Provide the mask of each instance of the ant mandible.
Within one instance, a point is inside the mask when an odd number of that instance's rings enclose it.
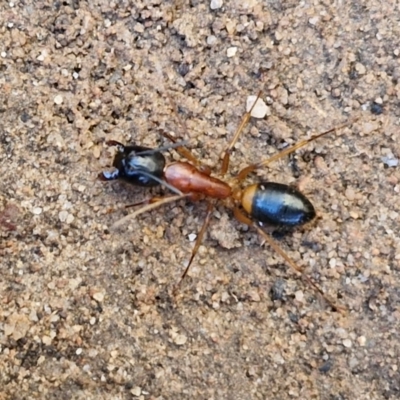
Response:
[[[327,297],[324,293],[303,271],[260,226],[260,222],[281,228],[294,228],[312,221],[316,216],[314,206],[300,191],[288,185],[271,182],[262,182],[250,185],[242,189],[239,184],[252,172],[266,166],[317,139],[330,133],[349,125],[352,121],[301,141],[294,145],[261,162],[249,165],[243,169],[228,183],[222,180],[229,167],[230,154],[251,116],[252,111],[261,95],[261,91],[249,111],[245,113],[231,141],[222,154],[221,179],[211,176],[211,171],[206,167],[202,166],[198,159],[185,147],[166,132],[161,133],[175,144],[161,149],[154,149],[133,145],[126,146],[116,141],[107,141],[107,145],[117,147],[117,153],[113,162],[114,172],[101,172],[98,179],[107,180],[122,179],[134,185],[147,187],[164,185],[176,194],[160,198],[156,197],[133,205],[145,204],[144,206],[116,222],[112,228],[117,228],[138,215],[167,203],[173,202],[183,198],[188,198],[193,201],[204,199],[208,202],[206,217],[199,233],[188,264],[181,277],[178,286],[185,277],[200,246],[210,221],[216,201],[220,200],[232,211],[237,220],[255,229],[270,246],[310,285],[323,296],[333,309],[344,312],[344,308]],[[174,146],[180,154],[189,161],[167,163],[161,151]]]

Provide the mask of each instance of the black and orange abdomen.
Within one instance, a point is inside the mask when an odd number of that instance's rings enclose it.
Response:
[[[305,224],[315,218],[316,214],[312,203],[299,191],[287,185],[270,182],[265,182],[252,185],[243,190],[242,195],[242,206],[251,217],[256,220],[262,222],[272,225],[277,226],[293,227]]]

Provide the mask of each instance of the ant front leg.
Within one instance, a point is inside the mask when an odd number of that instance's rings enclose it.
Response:
[[[330,129],[322,133],[315,135],[308,139],[303,140],[288,148],[274,155],[266,160],[253,164],[249,165],[240,171],[236,178],[239,182],[245,179],[248,175],[250,173],[258,169],[262,168],[283,157],[288,155],[312,142],[319,138],[343,128],[350,125],[359,119],[355,118],[339,126]]]
[[[125,146],[121,143],[117,141],[113,140],[108,140],[110,141],[106,141],[105,144],[110,147],[111,147],[115,146],[119,152],[124,152],[125,148]]]
[[[253,110],[261,96],[262,92],[261,90],[257,96],[254,102],[249,111],[244,114],[240,123],[230,143],[226,148],[223,153],[221,169],[221,175],[224,176],[227,172],[229,167],[230,155],[235,145],[238,140],[240,135],[250,119]]]
[[[183,157],[194,164],[198,170],[206,175],[210,176],[211,174],[211,169],[207,166],[202,164],[193,154],[189,149],[179,144],[176,139],[166,132],[160,130],[160,134],[167,138],[168,139],[175,144],[178,144],[177,148],[176,146],[176,151]]]

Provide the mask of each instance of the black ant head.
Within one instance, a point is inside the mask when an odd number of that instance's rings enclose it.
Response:
[[[110,172],[109,171],[105,171],[99,174],[99,179],[104,181],[120,179],[137,186],[151,187],[159,185],[163,176],[163,172],[166,162],[165,158],[160,151],[145,147],[133,145],[125,146],[118,142],[114,141],[110,141],[106,143],[111,146],[116,146],[118,151],[114,159],[113,164],[114,170]]]

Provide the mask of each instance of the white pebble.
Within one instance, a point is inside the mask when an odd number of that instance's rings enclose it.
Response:
[[[388,156],[386,156],[381,158],[382,162],[388,166],[389,167],[397,167],[399,163],[399,160],[393,156],[392,157]]]
[[[74,216],[72,214],[68,214],[68,216],[65,222],[68,224],[71,224],[74,220]]]
[[[139,397],[141,394],[141,388],[139,387],[133,387],[135,388],[131,389],[131,394],[134,396]]]
[[[343,343],[343,345],[347,348],[351,348],[352,346],[352,341],[349,339],[344,339],[342,343]]]
[[[300,290],[295,292],[295,297],[297,301],[302,302],[303,302],[304,298],[304,295],[303,291]]]
[[[67,211],[63,211],[59,212],[59,219],[61,222],[65,222],[66,221],[69,214]]]
[[[213,10],[215,10],[221,8],[223,4],[223,0],[211,0],[210,4],[210,8]]]
[[[52,341],[51,337],[50,337],[46,335],[45,334],[42,338],[42,343],[47,346],[50,346]]]
[[[252,117],[261,119],[265,117],[269,112],[269,108],[266,104],[263,99],[259,98],[258,98],[257,102],[252,111],[251,114]],[[257,98],[257,96],[251,95],[252,96],[248,96],[246,103],[246,111],[249,112],[250,110]]]
[[[32,211],[33,214],[35,215],[39,215],[41,214],[43,210],[42,207],[35,207]]]
[[[218,41],[216,36],[212,35],[211,35],[207,37],[207,45],[212,46],[216,44],[217,42]]]
[[[54,98],[54,103],[58,105],[61,105],[63,102],[63,97],[60,95],[56,95]]]
[[[188,237],[189,241],[192,242],[197,238],[197,234],[191,233],[193,234],[189,234]]]
[[[360,346],[365,346],[366,342],[366,338],[365,336],[361,336],[357,338],[357,340]]]
[[[103,292],[95,292],[92,296],[94,300],[98,301],[99,302],[103,302],[105,295]]]
[[[237,47],[231,47],[227,49],[227,57],[229,57],[230,58],[235,56],[237,52]]]
[[[179,345],[183,345],[187,342],[187,338],[186,336],[182,334],[178,334],[175,338],[174,343],[175,341],[175,344]]]
[[[360,63],[356,63],[355,68],[357,72],[361,75],[365,74],[366,72],[366,67],[362,64]]]

